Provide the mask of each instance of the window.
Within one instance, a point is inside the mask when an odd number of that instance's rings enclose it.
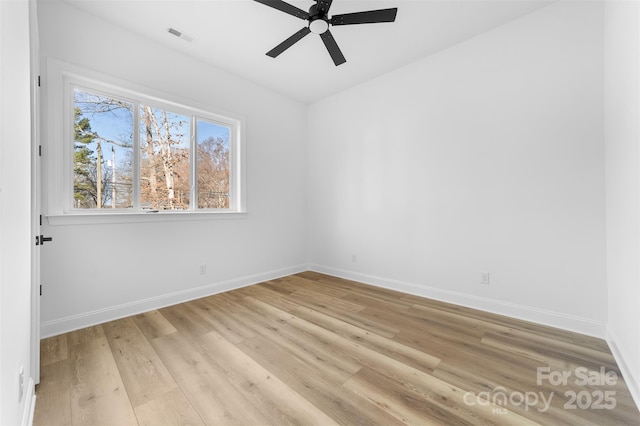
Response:
[[[133,193],[134,181],[133,152],[133,118],[134,103],[82,90],[75,88],[74,93],[73,120],[73,207],[77,209],[132,208],[134,197]]]
[[[230,156],[232,124],[201,118],[195,114],[129,100],[74,86],[73,119],[74,175],[73,205],[74,209],[133,209],[167,211],[202,209],[230,209]]]
[[[52,182],[48,216],[127,215],[146,213],[235,213],[243,211],[240,138],[241,120],[232,118],[139,92],[64,72],[60,64],[59,76],[62,83],[58,96],[66,106],[61,113],[54,113],[51,120],[61,119],[61,150],[52,149],[50,178]],[[56,180],[61,182],[61,189],[56,189]],[[49,97],[56,98],[53,90]]]

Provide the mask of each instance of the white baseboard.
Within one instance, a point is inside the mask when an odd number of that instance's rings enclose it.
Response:
[[[607,336],[606,340],[619,368],[622,373],[625,382],[638,408],[640,409],[640,377],[633,373],[633,368],[630,368],[627,358],[621,350],[618,344],[615,336],[609,328],[607,328]]]
[[[135,301],[115,306],[45,322],[41,323],[41,338],[45,338],[130,316],[204,297],[274,279],[308,270],[308,265],[304,264],[265,272],[214,283],[186,290]]]
[[[121,318],[239,288],[309,270],[419,296],[537,323],[601,338],[606,338],[606,327],[605,323],[570,315],[467,294],[380,277],[316,264],[299,265],[214,283],[182,291],[154,297],[94,311],[41,323],[41,337],[45,338]]]
[[[32,426],[34,417],[36,399],[35,390],[35,384],[33,378],[30,378],[26,391],[25,397],[25,401],[22,419],[21,426]]]
[[[604,322],[595,321],[590,319],[542,309],[462,293],[385,278],[316,264],[311,264],[308,269],[321,273],[347,279],[423,297],[467,307],[545,325],[604,339],[606,334],[606,326]]]

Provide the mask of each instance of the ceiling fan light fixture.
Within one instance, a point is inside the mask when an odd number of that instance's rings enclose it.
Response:
[[[323,19],[317,19],[309,22],[309,29],[312,33],[317,34],[322,34],[326,32],[329,28],[329,23]]]

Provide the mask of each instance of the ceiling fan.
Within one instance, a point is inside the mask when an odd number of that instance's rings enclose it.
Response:
[[[329,30],[329,26],[390,22],[394,22],[397,14],[397,8],[374,10],[329,16],[328,13],[333,0],[316,0],[307,12],[281,0],[253,0],[296,17],[308,21],[308,25],[303,28],[265,54],[275,58],[310,33],[319,34],[336,66],[343,64],[346,60]]]

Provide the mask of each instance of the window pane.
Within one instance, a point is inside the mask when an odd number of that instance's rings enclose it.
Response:
[[[142,209],[165,210],[184,210],[189,208],[190,188],[189,155],[190,117],[147,106],[140,106],[140,205]]]
[[[198,208],[229,208],[229,191],[230,139],[231,130],[229,127],[202,120],[197,120],[197,168]]]
[[[118,99],[75,89],[74,94],[74,207],[82,209],[107,208],[130,208],[133,204],[133,142],[133,104]]]

